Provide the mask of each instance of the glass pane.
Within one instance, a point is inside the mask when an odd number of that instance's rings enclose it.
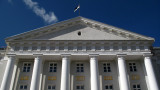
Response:
[[[51,86],[48,86],[48,89],[51,89]]]
[[[20,89],[23,89],[23,85],[22,86],[21,84]]]
[[[27,89],[27,85],[26,86],[25,84],[24,89]]]
[[[55,86],[52,86],[52,89],[55,89]]]
[[[108,89],[108,86],[105,86],[105,89]]]

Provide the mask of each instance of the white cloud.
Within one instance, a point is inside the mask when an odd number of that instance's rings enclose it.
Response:
[[[37,2],[33,2],[32,0],[23,0],[26,5],[33,10],[34,13],[39,16],[42,17],[45,22],[48,23],[48,24],[57,22],[58,20],[54,13],[55,12],[52,12],[46,13],[46,10],[43,8],[41,8],[39,7]]]

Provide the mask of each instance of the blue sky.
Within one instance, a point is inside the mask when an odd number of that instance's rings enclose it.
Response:
[[[111,25],[131,31],[137,33],[147,36],[155,38],[155,41],[154,46],[158,47],[159,45],[160,47],[160,0],[0,0],[0,32],[1,30],[0,37],[0,46],[6,46],[4,38],[21,33],[41,27],[58,22],[72,18],[76,17],[78,16],[78,12],[73,12],[74,9],[78,4],[80,1],[81,9],[81,16],[98,21]]]

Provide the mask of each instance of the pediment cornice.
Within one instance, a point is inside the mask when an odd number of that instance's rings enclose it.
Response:
[[[135,33],[122,29],[109,25],[102,23],[92,20],[82,17],[78,17],[64,21],[51,25],[40,28],[27,32],[13,36],[6,38],[6,41],[10,41],[25,40],[32,40],[34,38],[41,36],[46,35],[50,33],[51,33],[71,27],[75,25],[79,25],[79,24],[87,26],[93,28],[103,31],[107,32],[108,33],[123,37],[127,38],[129,40],[149,40],[154,41],[154,38],[148,37]]]

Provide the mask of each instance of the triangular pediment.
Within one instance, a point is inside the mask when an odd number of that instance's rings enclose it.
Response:
[[[6,37],[6,41],[23,40],[154,40],[153,38],[149,37],[148,37],[131,32],[115,27],[105,24],[92,20],[81,17],[78,17],[68,20],[44,27],[27,32],[17,35],[7,38]]]
[[[99,30],[95,28],[93,28],[83,25],[78,24],[78,25],[73,26],[68,28],[62,29],[64,30],[58,30],[60,31],[50,33],[45,35],[34,38],[31,39],[38,40],[129,40],[129,38],[127,38],[120,36],[108,33],[103,30]]]

